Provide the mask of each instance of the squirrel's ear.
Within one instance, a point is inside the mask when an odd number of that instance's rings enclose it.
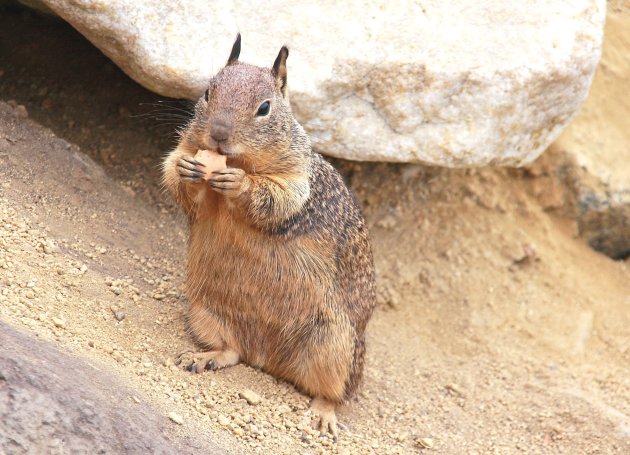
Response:
[[[276,79],[279,87],[283,95],[286,95],[287,75],[286,61],[288,57],[289,51],[287,47],[283,46],[280,51],[273,65],[272,72]]]
[[[238,33],[226,65],[227,66],[232,64],[238,61],[241,49],[241,35],[242,34]]]

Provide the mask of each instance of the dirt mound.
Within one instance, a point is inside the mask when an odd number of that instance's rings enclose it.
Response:
[[[365,384],[358,399],[338,415],[345,427],[337,444],[311,430],[307,398],[288,385],[244,365],[194,376],[173,363],[176,354],[192,347],[184,326],[186,302],[181,292],[187,228],[176,207],[159,189],[159,162],[172,141],[160,135],[174,127],[154,131],[134,116],[144,110],[138,103],[156,99],[127,79],[98,53],[64,25],[21,14],[7,14],[0,19],[1,55],[0,97],[13,104],[0,103],[0,319],[33,332],[83,359],[99,361],[160,414],[179,413],[182,423],[167,421],[178,441],[197,441],[207,433],[230,453],[451,453],[630,453],[630,346],[628,342],[630,281],[627,261],[615,261],[592,250],[578,235],[576,219],[565,215],[572,189],[554,173],[554,154],[546,155],[548,170],[446,170],[413,165],[359,164],[336,161],[362,203],[373,236],[380,304],[369,328]],[[255,405],[242,398],[250,389],[261,398]],[[570,167],[565,176],[580,171]]]

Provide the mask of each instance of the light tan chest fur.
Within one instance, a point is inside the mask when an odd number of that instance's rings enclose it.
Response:
[[[271,236],[247,225],[242,219],[237,218],[225,202],[213,201],[205,215],[192,223],[188,259],[187,294],[192,305],[202,305],[222,321],[234,335],[244,352],[249,353],[252,359],[274,357],[273,351],[283,351],[283,341],[299,337],[302,332],[306,333],[315,318],[322,319],[334,318],[333,304],[336,293],[333,280],[336,268],[332,244],[324,240],[315,240],[310,236],[287,240],[279,236]]]

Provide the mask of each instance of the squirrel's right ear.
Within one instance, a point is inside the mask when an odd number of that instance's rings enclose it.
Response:
[[[280,51],[273,65],[272,72],[275,77],[279,87],[283,95],[286,96],[287,76],[286,60],[287,60],[289,52],[287,46],[283,46]]]
[[[240,54],[241,48],[241,35],[242,34],[238,33],[226,65],[227,66],[237,62]]]

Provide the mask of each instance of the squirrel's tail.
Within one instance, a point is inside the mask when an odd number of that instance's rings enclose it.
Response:
[[[363,335],[355,340],[353,351],[353,359],[348,378],[346,381],[344,393],[344,400],[347,401],[355,396],[363,375],[364,363],[364,359],[366,350],[365,341],[365,336]]]

